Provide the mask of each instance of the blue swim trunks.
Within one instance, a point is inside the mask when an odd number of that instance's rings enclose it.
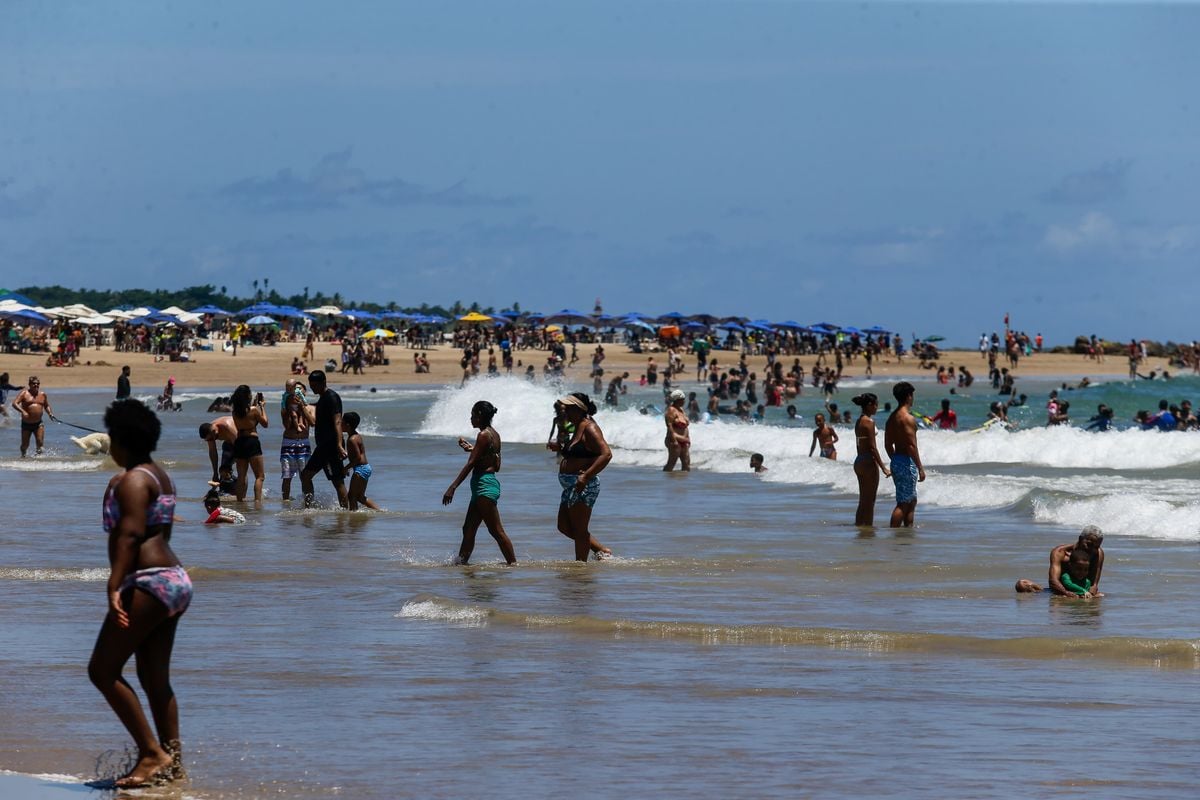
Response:
[[[353,473],[365,481],[369,480],[373,472],[372,467],[368,464],[362,464],[353,467]]]
[[[889,460],[896,491],[896,501],[899,506],[917,500],[918,470],[916,464],[912,458],[906,455],[896,454]]]
[[[597,477],[592,477],[586,484],[583,493],[576,493],[575,486],[578,476],[570,473],[560,473],[558,477],[563,490],[561,496],[561,504],[565,504],[568,508],[582,501],[590,508],[594,506],[600,491],[600,485]]]

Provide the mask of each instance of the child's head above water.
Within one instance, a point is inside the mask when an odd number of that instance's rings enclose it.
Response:
[[[210,513],[220,506],[220,496],[217,488],[213,488],[208,491],[203,499],[204,506]]]

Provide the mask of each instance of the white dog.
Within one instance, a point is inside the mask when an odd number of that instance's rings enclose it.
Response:
[[[83,450],[87,455],[108,454],[110,446],[110,438],[108,434],[104,433],[90,433],[82,437],[70,437],[71,440]]]

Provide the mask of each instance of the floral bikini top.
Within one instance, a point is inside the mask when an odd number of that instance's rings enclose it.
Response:
[[[159,491],[158,496],[150,503],[146,513],[146,523],[147,527],[158,525],[172,525],[176,499],[175,490],[173,484],[170,493],[164,492],[158,477],[153,471],[140,465],[136,470],[144,472],[153,479]],[[103,527],[106,532],[111,532],[117,525],[121,517],[119,503],[113,488],[118,484],[114,484],[105,493],[102,509]]]

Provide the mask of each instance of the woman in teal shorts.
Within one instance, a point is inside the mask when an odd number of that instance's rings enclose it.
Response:
[[[499,515],[497,503],[500,495],[500,484],[496,475],[501,466],[501,439],[491,424],[497,409],[488,401],[478,401],[472,408],[471,425],[480,430],[474,445],[460,437],[457,444],[468,453],[467,462],[443,496],[443,505],[452,504],[455,489],[470,475],[471,500],[462,528],[462,541],[456,563],[467,564],[472,553],[478,528],[482,522],[496,541],[507,563],[512,564],[516,562],[513,546],[505,531]]]

